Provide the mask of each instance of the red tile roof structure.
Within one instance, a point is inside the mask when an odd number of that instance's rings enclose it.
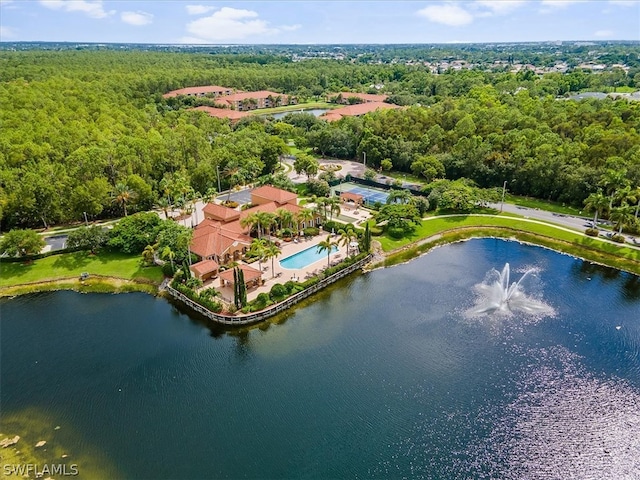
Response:
[[[240,264],[236,266],[243,271],[245,283],[248,283],[254,280],[261,278],[262,274],[260,270],[253,268],[247,265]],[[234,273],[233,269],[229,269],[220,273],[220,278],[232,284],[235,284],[234,279]]]
[[[196,277],[201,278],[206,275],[216,271],[220,268],[217,262],[213,260],[204,260],[190,266],[190,270],[193,272]]]
[[[209,114],[210,116],[218,118],[229,118],[232,122],[240,120],[242,118],[250,115],[249,113],[232,110],[228,108],[216,108],[208,106],[199,106],[190,110],[195,110],[202,111]]]
[[[280,205],[282,205],[297,200],[297,194],[268,185],[264,185],[251,191],[252,203],[260,203],[254,199],[258,200],[262,199],[275,202]]]
[[[191,251],[197,255],[204,259],[211,258],[220,258],[229,251],[232,246],[242,245],[249,246],[253,239],[247,235],[230,229],[225,225],[209,220],[205,220],[198,225],[194,231],[191,246]]]
[[[211,218],[214,220],[218,220],[226,223],[240,218],[240,212],[234,209],[217,204],[213,203],[209,203],[204,207],[203,211],[207,218]]]
[[[207,94],[222,95],[229,95],[233,91],[231,88],[219,86],[212,85],[210,86],[202,86],[188,87],[176,90],[174,90],[163,95],[164,99],[165,98],[175,97],[180,95],[197,96],[202,96]]]
[[[334,121],[346,116],[359,116],[381,109],[396,109],[401,107],[397,105],[380,102],[370,102],[368,103],[357,104],[346,107],[333,110],[322,115],[318,118],[328,121]]]

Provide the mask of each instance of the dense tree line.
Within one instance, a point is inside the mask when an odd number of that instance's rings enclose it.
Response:
[[[367,165],[423,174],[427,181],[441,176],[443,170],[448,178],[468,177],[484,187],[499,186],[507,179],[510,191],[579,204],[599,187],[608,190],[611,172],[621,173],[623,183],[636,187],[640,180],[639,104],[622,100],[580,101],[556,100],[557,95],[585,89],[611,89],[617,84],[634,84],[633,71],[618,79],[579,71],[539,76],[532,72],[494,73],[477,70],[431,74],[423,65],[379,64],[329,60],[294,61],[268,52],[241,55],[124,51],[0,51],[0,228],[41,226],[96,218],[129,215],[155,206],[188,208],[198,196],[210,197],[219,185],[222,190],[274,173],[286,142],[293,138],[298,146],[310,145],[320,155],[362,159],[366,152]],[[377,91],[372,85],[385,85],[380,91],[393,92],[392,101],[413,106],[327,124],[307,115],[290,115],[277,122],[253,117],[235,125],[186,109],[162,98],[162,94],[172,89],[203,84],[217,84],[245,90],[268,89],[306,99],[323,98],[334,91]]]

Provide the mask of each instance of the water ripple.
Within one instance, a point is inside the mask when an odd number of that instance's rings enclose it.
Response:
[[[640,392],[624,381],[615,379],[601,380],[586,372],[580,367],[575,356],[559,347],[539,352],[541,363],[522,380],[517,399],[507,407],[503,417],[484,444],[475,452],[489,474],[484,478],[525,479],[640,479],[640,436]]]

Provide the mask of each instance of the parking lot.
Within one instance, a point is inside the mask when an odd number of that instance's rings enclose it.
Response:
[[[235,192],[231,192],[230,198],[228,194],[219,195],[218,199],[220,201],[226,201],[228,197],[232,201],[234,201],[241,205],[247,204],[251,203],[251,198],[250,189],[247,189]]]

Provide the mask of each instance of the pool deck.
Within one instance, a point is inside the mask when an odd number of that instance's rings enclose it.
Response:
[[[262,262],[263,278],[265,282],[262,286],[248,289],[247,294],[247,300],[250,301],[256,298],[259,293],[269,293],[273,285],[277,283],[283,284],[291,280],[296,280],[303,281],[327,267],[326,253],[322,259],[300,269],[287,269],[280,266],[279,260],[287,257],[313,246],[317,246],[319,242],[324,241],[328,234],[322,231],[320,234],[307,240],[302,239],[296,243],[295,241],[287,242],[281,242],[281,254],[277,257],[273,259],[273,272],[271,259]],[[228,302],[233,302],[233,288],[229,287],[220,287],[218,277],[205,283],[204,288],[213,287],[220,291],[224,300]],[[346,257],[346,246],[338,245],[338,251],[330,255],[330,263],[341,260]],[[258,261],[248,264],[255,269],[259,268]],[[338,241],[339,237],[336,233],[332,239],[334,241]]]

